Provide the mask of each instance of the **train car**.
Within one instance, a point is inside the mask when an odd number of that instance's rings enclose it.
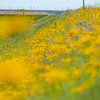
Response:
[[[39,12],[27,11],[0,11],[0,15],[47,15],[47,12]]]

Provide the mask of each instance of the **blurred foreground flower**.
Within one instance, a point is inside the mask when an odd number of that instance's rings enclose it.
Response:
[[[30,17],[22,16],[4,16],[0,18],[0,37],[6,37],[13,36],[19,33],[19,32],[26,31],[28,28],[31,22],[32,21],[28,18]]]

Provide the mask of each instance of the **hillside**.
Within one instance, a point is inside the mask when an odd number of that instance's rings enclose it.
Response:
[[[99,92],[99,88],[100,80],[99,82],[100,74],[100,27],[100,8],[96,7],[95,8],[91,7],[85,8],[86,7],[75,10],[71,10],[67,11],[63,14],[59,15],[53,15],[44,17],[36,21],[24,20],[30,23],[30,24],[24,26],[20,26],[20,22],[18,18],[19,23],[15,25],[15,30],[18,25],[24,29],[28,29],[25,31],[21,30],[18,34],[14,31],[8,31],[7,36],[8,37],[2,37],[6,35],[1,35],[0,56],[0,90],[1,88],[0,96],[0,100],[99,100],[100,97]],[[8,21],[8,25],[12,25],[12,21]],[[13,36],[8,34],[9,32],[11,35],[11,32],[15,32],[16,34],[12,33]],[[25,21],[21,20],[22,25]],[[9,30],[8,26],[5,30]],[[2,32],[7,32],[2,29]],[[6,24],[1,24],[4,25]]]

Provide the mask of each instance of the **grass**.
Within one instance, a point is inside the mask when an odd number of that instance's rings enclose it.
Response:
[[[100,81],[99,82],[100,74],[100,67],[99,63],[100,57],[100,53],[97,51],[100,51],[100,41],[99,43],[100,35],[99,29],[98,27],[100,26],[99,21],[95,18],[100,18],[99,13],[97,13],[100,9],[94,8],[89,8],[88,10],[85,8],[80,8],[80,9],[72,11],[73,10],[69,10],[60,15],[54,15],[46,16],[35,21],[32,21],[32,24],[28,31],[23,33],[18,34],[11,37],[7,37],[6,39],[1,39],[0,44],[1,42],[0,51],[0,61],[4,60],[3,61],[0,65],[5,66],[0,68],[5,68],[5,70],[2,70],[1,73],[4,73],[7,67],[11,74],[12,71],[16,72],[12,74],[16,75],[15,76],[19,75],[13,67],[11,71],[9,69],[14,63],[14,66],[18,67],[20,72],[22,72],[21,76],[23,76],[23,71],[28,72],[23,68],[23,64],[24,64],[25,69],[27,65],[31,70],[30,72],[32,75],[32,77],[28,76],[28,84],[26,79],[21,82],[26,82],[25,84],[23,83],[17,84],[16,88],[11,89],[7,88],[7,95],[11,97],[13,96],[9,93],[13,90],[21,94],[21,100],[99,100],[100,96],[99,93],[100,93],[99,89]],[[4,81],[8,82],[9,84],[9,80],[5,78],[8,77],[4,74]],[[5,84],[0,86],[4,88],[5,89],[6,89]],[[94,25],[98,25],[95,29]],[[11,82],[9,85],[13,87]],[[85,48],[89,47],[90,47],[89,50]],[[93,16],[96,14],[97,17]],[[14,76],[10,78],[14,79],[13,78]]]
[[[24,43],[19,46],[21,47],[16,46],[19,45],[22,41],[23,43],[26,38],[31,38],[32,35],[37,33],[35,32],[39,30],[39,29],[44,27],[50,24],[59,19],[59,16],[57,15],[51,15],[49,16],[44,16],[46,17],[42,16],[37,16],[39,17],[36,16],[31,16],[31,17],[33,20],[32,25],[29,30],[25,32],[21,32],[18,34],[11,37],[9,37],[5,39],[1,39],[0,43],[1,43],[0,55],[2,56],[7,58],[9,56],[6,57],[6,53],[8,52],[12,53],[13,52],[8,50],[12,48],[13,49],[18,49],[18,47],[20,51],[20,48],[23,48],[26,53],[28,49],[24,49],[30,44],[28,43],[24,44]],[[17,53],[13,53],[13,55],[20,55]],[[34,22],[34,17],[37,17],[35,18],[39,20],[36,20]],[[7,52],[2,52],[5,51]]]

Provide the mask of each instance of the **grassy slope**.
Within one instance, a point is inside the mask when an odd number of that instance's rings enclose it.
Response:
[[[92,88],[90,89],[92,90],[88,90],[82,94],[77,94],[69,95],[72,93],[69,92],[70,88],[71,87],[66,87],[66,84],[61,84],[63,88],[62,92],[61,90],[61,95],[57,95],[58,98],[56,99],[55,97],[54,100],[99,100],[100,98],[100,94],[99,96],[100,91],[99,87],[100,83],[99,82],[100,76],[99,74],[95,81],[95,83],[94,83]],[[51,92],[48,93],[48,95],[42,94],[37,94],[32,98],[28,99],[31,100],[43,100],[45,97],[45,100],[52,100],[51,97],[53,97],[54,94],[53,94],[55,91],[52,93],[52,89]],[[86,58],[82,58],[78,61],[80,62],[76,62],[76,65],[78,65],[85,62],[82,61]],[[59,16],[55,17],[58,18],[59,20],[59,18],[63,19],[67,16],[68,12],[66,14]],[[81,9],[76,10],[79,12],[80,10]],[[62,95],[62,98],[59,97]],[[74,62],[73,67],[75,64]],[[81,79],[80,82],[82,81]],[[84,78],[86,78],[85,76]]]
[[[10,37],[6,39],[0,41],[1,46],[0,47],[0,55],[5,58],[9,58],[7,57],[11,58],[9,57],[14,56],[16,55],[17,56],[21,54],[19,52],[21,48],[22,49],[26,52],[27,52],[27,48],[29,45],[29,43],[24,43],[24,41],[27,37],[28,39],[32,37],[32,35],[36,33],[36,31],[37,31],[41,28],[45,27],[45,26],[50,24],[51,23],[52,23],[62,17],[64,15],[49,15],[51,16],[47,16],[39,19],[35,21],[33,21],[32,28],[31,26],[30,30],[25,33],[21,33],[12,37]],[[15,48],[16,52],[13,52]],[[23,55],[27,55],[25,54],[27,53],[23,54]]]
[[[24,34],[20,34],[16,36],[9,38],[6,40],[1,41],[2,46],[1,44],[0,55],[3,56],[7,57],[9,56],[5,55],[5,52],[2,52],[6,50],[6,52],[13,52],[9,50],[12,48],[15,49],[18,48],[20,51],[20,48],[25,48],[26,46],[26,44],[25,43],[19,44],[25,40],[23,39],[30,38],[31,38],[32,35],[36,33],[36,31],[37,31],[41,28],[46,27],[44,26],[51,24],[49,23],[53,23],[53,21],[55,21],[61,18],[62,18],[62,19],[66,17],[66,14],[62,15],[48,16],[47,16],[38,20],[34,22],[33,21],[33,26],[31,27],[31,31],[28,32]],[[66,97],[62,99],[65,100],[90,100],[90,99],[92,95],[93,98],[91,100],[99,100],[98,97],[100,97],[99,95],[99,91],[98,86],[99,88],[99,83],[93,84],[96,86],[94,87],[93,87],[91,91],[88,91],[81,95],[82,94],[78,95],[73,95],[73,98],[71,94],[71,97],[70,94],[68,90],[70,89],[66,88],[64,87],[66,87],[65,84],[60,84],[63,85],[64,88],[62,92],[62,96],[64,96]],[[41,100],[45,98],[45,100],[51,100],[51,98],[47,98],[50,97],[54,96],[53,95],[53,93],[49,93],[48,95],[48,97],[46,95],[39,94],[38,96],[38,94],[32,98],[28,99],[31,100]],[[25,50],[26,52],[28,51],[26,50]],[[61,100],[61,98],[58,99]],[[28,43],[27,45],[29,45]]]

